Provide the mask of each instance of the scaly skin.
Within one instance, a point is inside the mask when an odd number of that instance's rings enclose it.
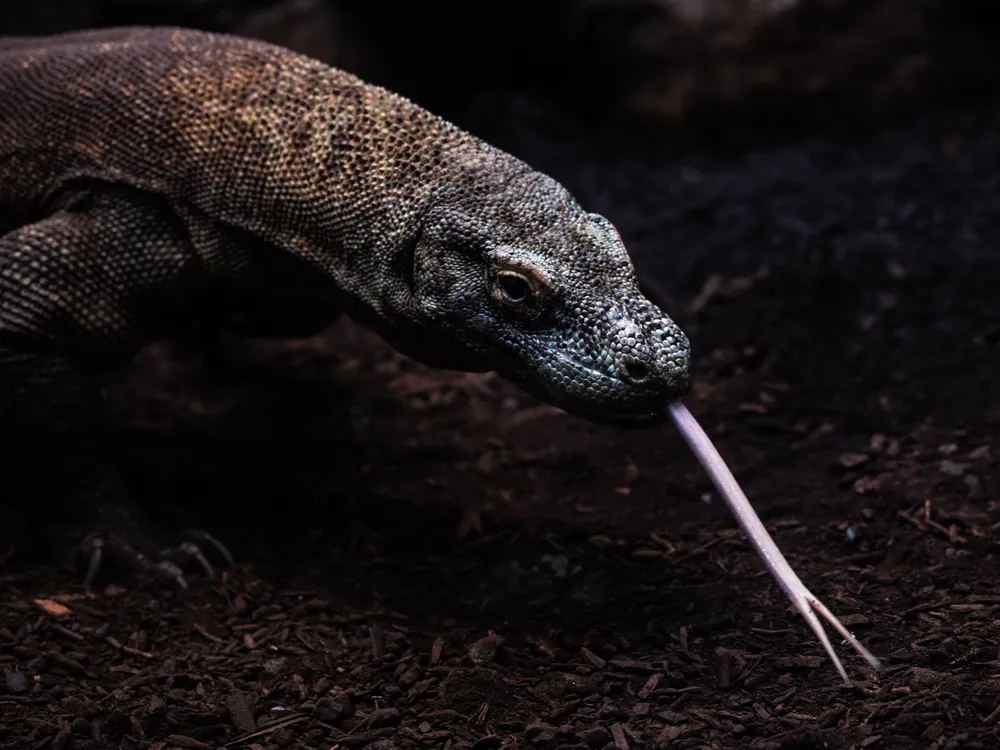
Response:
[[[93,375],[126,362],[145,342],[207,322],[221,324],[235,310],[282,319],[292,298],[320,301],[332,320],[341,310],[375,330],[399,351],[429,365],[469,371],[495,370],[539,398],[594,422],[631,426],[660,423],[667,403],[682,396],[689,384],[689,343],[674,323],[640,293],[628,253],[610,221],[586,211],[554,180],[397,95],[285,49],[246,39],[187,30],[134,28],[78,33],[46,38],[0,39],[0,429],[21,449],[9,472],[51,484],[52,491],[89,503],[92,498],[126,503],[128,494],[99,435],[101,409]],[[280,300],[283,308],[269,311],[269,300]]]

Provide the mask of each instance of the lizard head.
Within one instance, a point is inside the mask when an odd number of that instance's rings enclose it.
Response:
[[[689,385],[689,345],[686,336],[670,318],[641,294],[632,263],[616,228],[602,216],[584,211],[564,188],[555,181],[506,156],[502,171],[491,158],[485,168],[467,164],[462,179],[453,181],[423,213],[421,229],[412,245],[411,304],[425,332],[417,358],[429,364],[468,370],[494,370],[541,400],[596,423],[632,426],[662,422],[666,405],[684,395]],[[435,341],[434,350],[425,348],[424,341]]]

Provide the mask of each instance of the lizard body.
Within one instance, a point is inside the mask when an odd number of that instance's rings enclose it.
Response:
[[[688,341],[674,323],[640,293],[628,253],[610,221],[584,210],[558,182],[397,95],[289,50],[249,39],[182,29],[123,28],[40,38],[0,38],[0,427],[21,445],[17,465],[45,471],[60,494],[126,500],[128,494],[98,437],[101,411],[92,377],[129,359],[144,343],[206,321],[220,323],[238,309],[278,319],[299,302],[319,303],[331,321],[342,310],[373,329],[400,352],[430,365],[470,371],[495,370],[537,397],[595,422],[638,426],[665,420],[664,406],[688,388]]]

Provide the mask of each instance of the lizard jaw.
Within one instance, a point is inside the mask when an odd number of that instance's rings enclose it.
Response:
[[[619,428],[646,428],[661,425],[669,420],[667,409],[668,404],[680,399],[682,393],[671,399],[665,399],[661,405],[644,404],[640,409],[630,409],[626,406],[619,408],[609,408],[605,405],[582,397],[574,397],[565,393],[556,392],[538,383],[536,379],[518,374],[499,373],[537,400],[560,409],[572,416],[582,419],[599,426]]]
[[[597,425],[621,428],[643,428],[661,425],[669,420],[667,406],[685,397],[690,385],[690,374],[686,367],[636,385],[609,373],[581,364],[578,360],[558,354],[549,353],[539,364],[529,370],[503,374],[536,399],[561,409],[569,414]],[[575,373],[571,387],[566,387],[566,373]]]

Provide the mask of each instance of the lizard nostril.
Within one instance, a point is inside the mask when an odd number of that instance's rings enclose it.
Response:
[[[640,361],[636,360],[627,360],[624,366],[627,377],[634,383],[641,383],[647,379],[650,372],[648,367]]]

